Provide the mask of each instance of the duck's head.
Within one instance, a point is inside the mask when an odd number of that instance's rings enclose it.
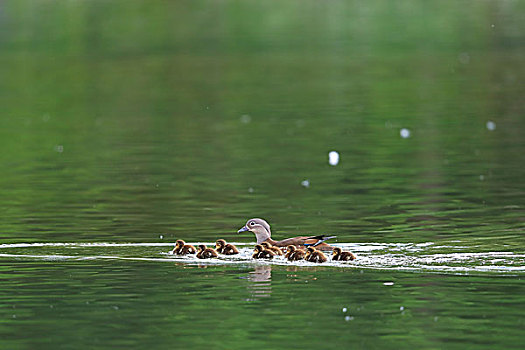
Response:
[[[287,252],[295,252],[297,250],[296,246],[292,245],[288,245],[287,248]]]
[[[199,252],[200,251],[204,251],[206,248],[207,247],[203,244],[202,244],[198,245]]]
[[[271,247],[271,246],[268,242],[265,242],[261,243],[261,246],[266,249],[272,248]]]
[[[223,239],[218,239],[216,242],[216,248],[221,248],[225,246],[226,245],[226,241]]]
[[[342,250],[342,249],[338,247],[334,247],[336,248],[333,248],[333,256],[335,256],[341,254]]]
[[[241,233],[247,231],[253,232],[256,236],[258,242],[262,242],[271,237],[271,231],[270,226],[265,220],[258,218],[254,218],[247,221],[243,227],[236,232]]]
[[[307,248],[308,253],[310,253],[310,254],[316,251],[316,248],[315,247],[311,247],[311,246]]]
[[[177,241],[176,239],[175,246],[177,247],[181,247],[185,245],[185,241],[180,239],[178,239]]]
[[[263,249],[262,245],[258,244],[256,246],[255,244],[254,251],[255,252],[261,252]]]

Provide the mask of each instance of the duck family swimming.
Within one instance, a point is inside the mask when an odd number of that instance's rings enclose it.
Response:
[[[280,248],[273,246],[267,242],[260,244],[256,244],[252,256],[253,259],[272,259],[277,255],[284,255],[284,258],[289,261],[298,261],[303,260],[316,263],[322,263],[328,260],[325,254],[313,246],[308,246],[306,250],[300,247],[293,245],[287,245],[285,255]],[[219,254],[230,255],[239,254],[238,249],[232,244],[227,244],[225,240],[219,239],[216,243],[216,249],[206,247],[204,244],[200,244],[197,251],[194,246],[185,244],[184,240],[177,240],[175,248],[170,252],[177,255],[196,254],[197,258],[201,259],[218,258]],[[353,253],[345,251],[338,247],[333,247],[332,261],[348,261],[355,260],[356,256]]]
[[[289,261],[295,261],[304,260],[317,263],[322,263],[328,260],[326,256],[322,251],[332,251],[332,261],[348,261],[355,260],[356,256],[352,253],[343,251],[341,248],[328,245],[325,241],[336,236],[319,235],[317,236],[302,236],[289,238],[278,241],[272,240],[270,226],[264,219],[254,218],[247,221],[245,225],[236,232],[239,233],[249,231],[255,234],[257,241],[252,257],[255,259],[271,259],[275,256],[282,256]],[[215,249],[206,247],[204,244],[200,244],[197,251],[193,245],[187,245],[184,241],[179,239],[171,253],[178,255],[195,254],[198,259],[217,258],[219,254],[228,255],[232,255],[239,254],[239,250],[232,244],[228,244],[224,239],[218,239],[215,244]],[[285,249],[285,254],[281,248]]]

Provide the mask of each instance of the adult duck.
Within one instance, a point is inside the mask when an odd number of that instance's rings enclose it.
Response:
[[[332,250],[333,246],[328,245],[325,241],[331,238],[335,238],[336,236],[319,235],[317,236],[302,236],[289,238],[278,241],[273,240],[271,237],[271,232],[270,225],[265,220],[258,218],[254,218],[247,221],[245,225],[237,231],[240,233],[247,231],[254,233],[257,239],[257,245],[267,241],[270,245],[280,247],[286,247],[289,245],[293,245],[297,247],[304,247],[313,246],[320,250]]]

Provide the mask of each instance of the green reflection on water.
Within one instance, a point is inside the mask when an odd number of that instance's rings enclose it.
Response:
[[[220,236],[230,240],[252,242],[254,237],[234,234],[249,216],[267,217],[277,238],[306,233],[337,233],[339,242],[455,242],[481,252],[498,251],[523,252],[524,194],[524,2],[514,1],[428,1],[424,2],[208,1],[147,2],[133,1],[4,1],[0,10],[0,170],[1,242],[145,242],[174,240],[211,241]],[[508,276],[450,276],[378,271],[340,271],[334,268],[300,269],[292,274],[283,267],[272,267],[272,284],[254,292],[252,267],[244,269],[216,266],[200,270],[195,267],[113,262],[46,263],[7,259],[2,269],[2,348],[78,346],[83,341],[94,347],[177,344],[198,349],[208,340],[218,347],[317,345],[327,348],[335,337],[361,348],[398,347],[447,348],[471,345],[507,348],[517,347],[522,321],[523,293],[519,278]],[[367,307],[346,322],[339,309],[354,304]],[[328,165],[327,154],[336,149],[342,157],[336,168]],[[411,130],[410,138],[399,137],[401,127]],[[203,340],[198,335],[204,328],[211,334]],[[381,283],[396,278],[392,289]],[[496,130],[488,130],[487,121],[495,122]],[[257,297],[270,287],[271,295]],[[11,314],[13,304],[21,311]],[[308,178],[310,187],[300,186]]]
[[[166,346],[203,348],[211,344],[220,348],[273,347],[290,347],[295,346],[333,348],[344,344],[359,348],[382,347],[395,349],[401,347],[459,348],[468,344],[489,348],[495,346],[517,348],[521,342],[523,283],[515,278],[496,276],[463,276],[355,270],[351,271],[320,267],[302,268],[264,265],[252,267],[199,266],[109,262],[84,264],[42,263],[20,262],[9,266],[10,278],[3,283],[2,290],[10,296],[1,311],[0,331],[4,344],[41,348],[51,343],[65,348],[78,343],[84,347],[109,348],[117,346]]]

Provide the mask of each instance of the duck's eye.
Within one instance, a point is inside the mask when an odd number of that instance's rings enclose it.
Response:
[[[251,223],[250,221],[250,226],[254,226],[255,224],[256,223],[252,221]]]

